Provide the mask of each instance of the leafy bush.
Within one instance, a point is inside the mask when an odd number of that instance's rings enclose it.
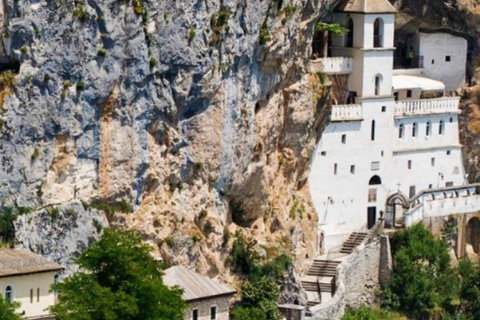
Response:
[[[191,27],[189,30],[188,39],[189,46],[193,40],[194,39],[196,35],[196,31],[195,28]]]
[[[402,310],[420,319],[428,319],[432,311],[439,307],[447,307],[456,299],[459,291],[459,280],[457,275],[450,266],[450,259],[447,242],[437,239],[421,224],[419,224],[399,232],[392,239],[392,249],[395,263],[391,283],[384,293],[384,304],[385,308]]]
[[[342,320],[408,320],[404,315],[398,313],[380,309],[378,308],[374,308],[362,305],[357,309],[349,309],[342,318]]]
[[[99,210],[104,211],[108,219],[112,219],[116,212],[129,213],[133,213],[133,208],[131,204],[125,200],[117,201],[110,201],[97,199],[93,199],[90,203],[82,202],[83,207],[87,210],[91,208]]]
[[[258,280],[253,282],[247,282],[242,288],[242,298],[237,308],[232,311],[232,318],[235,320],[281,320],[277,305],[277,301],[279,296],[279,290],[275,281],[268,277],[263,277]]]
[[[215,231],[215,229],[211,221],[206,221],[203,227],[203,231],[205,235],[206,236],[208,237],[211,233]]]
[[[281,278],[286,270],[290,267],[292,263],[291,258],[285,255],[280,255],[269,261],[262,264],[259,254],[255,249],[258,241],[251,239],[247,239],[242,232],[237,232],[235,235],[236,239],[233,244],[231,253],[229,258],[232,271],[242,274],[250,279],[250,280],[255,281],[265,276],[271,277],[277,279]]]
[[[73,11],[73,17],[78,19],[79,21],[84,22],[88,20],[89,16],[89,14],[85,7],[82,5],[78,5]]]
[[[259,35],[259,41],[260,45],[264,45],[270,41],[271,41],[271,39],[268,28],[266,24],[264,24],[260,30]]]
[[[52,220],[54,220],[59,216],[60,212],[60,210],[58,208],[54,207],[50,207],[46,209],[47,214],[49,215]]]
[[[158,63],[158,61],[154,58],[152,58],[154,57],[150,58],[149,65],[150,63],[150,68],[154,68]]]
[[[33,154],[32,152],[31,159],[33,160],[37,159],[40,155],[40,153],[38,149],[36,148],[35,147]]]
[[[461,307],[465,314],[474,318],[475,319],[480,319],[480,267],[479,263],[475,264],[468,259],[461,259],[458,268],[461,281],[461,285],[460,296]]]
[[[133,232],[106,228],[100,241],[85,249],[76,261],[81,270],[62,282],[53,286],[52,289],[59,291],[58,304],[50,308],[58,320],[99,319],[111,319],[134,320],[145,319],[160,320],[183,319],[186,304],[181,298],[182,290],[168,287],[163,283],[162,278],[161,266],[150,256],[151,248],[142,242],[141,238]]]
[[[236,239],[233,245],[230,257],[231,263],[231,267],[234,272],[239,273],[246,275],[250,275],[253,272],[260,260],[260,256],[255,249],[258,241],[250,239],[246,239],[242,232],[238,231],[235,235]]]
[[[16,309],[20,307],[20,304],[17,302],[13,303],[6,300],[0,295],[0,319],[5,320],[22,320],[23,318],[21,315],[16,312]]]
[[[315,30],[320,31],[325,31],[330,32],[337,35],[346,35],[349,31],[348,29],[339,24],[335,23],[332,24],[319,21],[321,22],[316,23]]]
[[[0,86],[4,88],[8,87],[12,88],[16,86],[16,74],[11,70],[7,70],[0,73]]]
[[[138,15],[143,15],[144,11],[143,4],[142,0],[133,0],[134,12]]]

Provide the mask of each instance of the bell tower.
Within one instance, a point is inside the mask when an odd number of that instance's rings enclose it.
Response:
[[[348,33],[343,36],[335,36],[332,42],[332,52],[334,56],[349,56],[353,58],[353,69],[348,82],[349,90],[355,92],[357,98],[364,99],[376,97],[392,97],[392,83],[394,48],[394,27],[396,9],[386,0],[349,0],[337,6],[334,15],[334,22],[343,25],[348,29]]]

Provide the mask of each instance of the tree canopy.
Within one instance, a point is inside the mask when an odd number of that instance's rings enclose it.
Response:
[[[130,231],[124,231],[116,229],[105,229],[101,240],[87,248],[76,261],[81,270],[63,282],[52,287],[60,292],[58,304],[52,307],[51,311],[56,315],[58,320],[172,320],[183,319],[186,304],[181,298],[182,291],[177,288],[169,288],[163,284],[160,266],[150,255],[150,247],[142,242],[139,236]]]
[[[256,281],[248,282],[242,287],[242,299],[240,302],[238,307],[232,311],[232,316],[234,320],[249,320],[253,319],[260,320],[279,320],[280,316],[277,305],[277,301],[279,296],[279,290],[275,281],[267,276],[265,276]]]
[[[16,311],[16,310],[19,306],[19,304],[17,303],[12,303],[6,300],[0,295],[0,319],[3,320],[21,320],[22,318]]]
[[[451,305],[453,300],[458,299],[459,285],[459,279],[457,274],[451,266],[447,243],[443,240],[437,240],[422,224],[418,224],[405,230],[399,232],[392,238],[392,247],[394,259],[393,275],[390,286],[383,292],[384,307],[405,311],[419,319],[428,319],[434,309],[447,307]]]

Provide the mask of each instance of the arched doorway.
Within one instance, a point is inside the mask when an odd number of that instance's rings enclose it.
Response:
[[[369,182],[368,195],[367,221],[367,225],[368,229],[371,229],[375,224],[377,220],[377,209],[376,205],[377,201],[377,186],[382,184],[381,178],[377,175],[375,175],[370,178]]]
[[[465,242],[466,244],[466,252],[467,256],[472,253],[479,254],[480,236],[480,221],[478,218],[474,217],[468,221],[466,228]]]
[[[382,180],[381,179],[378,175],[374,175],[374,177],[373,175],[369,181],[369,185],[380,185],[382,184]]]
[[[387,200],[386,213],[384,219],[385,223],[385,227],[389,228],[396,227],[396,221],[404,216],[403,215],[404,211],[409,207],[408,199],[402,192],[398,192],[390,196]]]

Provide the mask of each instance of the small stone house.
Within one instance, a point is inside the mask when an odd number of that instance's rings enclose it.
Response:
[[[49,320],[54,318],[47,309],[54,304],[56,299],[55,293],[51,291],[50,287],[57,279],[57,274],[63,267],[31,252],[27,250],[7,249],[8,248],[0,249],[0,293],[7,300],[20,303],[19,313],[23,315],[26,319],[36,319]]]
[[[181,266],[175,266],[166,270],[163,279],[164,283],[168,286],[177,286],[183,289],[182,298],[189,304],[185,316],[185,320],[229,320],[229,313],[230,303],[236,291],[227,285],[213,280]]]

